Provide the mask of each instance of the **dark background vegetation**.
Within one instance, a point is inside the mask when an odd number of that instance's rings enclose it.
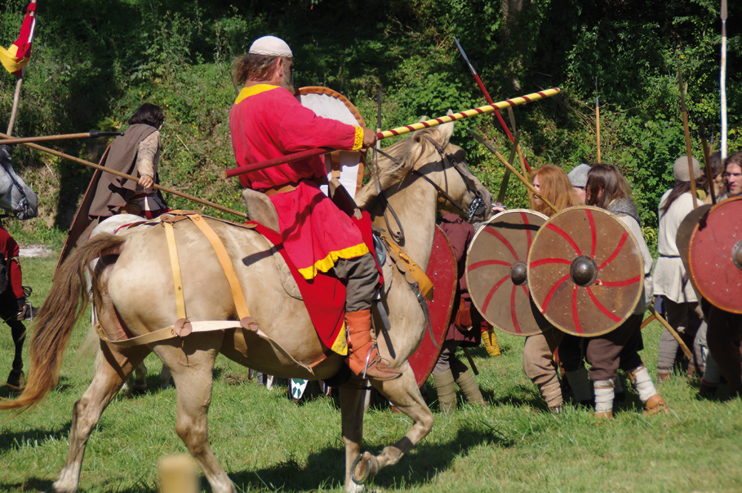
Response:
[[[520,11],[488,0],[327,0],[245,1],[39,0],[37,32],[31,61],[27,67],[14,136],[25,136],[122,129],[131,112],[144,101],[164,107],[162,184],[241,210],[238,182],[221,180],[219,172],[234,165],[228,129],[228,112],[236,92],[230,80],[231,63],[259,36],[270,33],[284,38],[294,49],[298,86],[323,85],[345,93],[371,125],[376,122],[376,87],[384,87],[383,128],[390,128],[416,121],[422,116],[433,117],[482,105],[486,103],[453,44],[457,36],[495,101],[557,86],[563,90],[559,96],[516,108],[515,113],[526,155],[532,167],[554,163],[568,171],[578,163],[596,160],[594,99],[600,96],[603,161],[618,165],[630,179],[650,243],[659,196],[672,185],[672,161],[685,152],[676,64],[679,60],[687,87],[694,155],[701,156],[699,125],[703,123],[718,150],[719,130],[720,1],[716,0],[522,0]],[[34,240],[60,243],[93,170],[19,145],[14,152],[15,165],[40,197],[40,218],[10,225],[15,233]],[[489,136],[507,155],[510,145],[492,115],[459,122],[454,141],[466,149],[470,166],[496,194],[503,167],[465,134],[469,126]],[[742,5],[729,1],[728,96],[730,154],[742,147],[740,69]],[[27,0],[0,0],[0,45],[7,47],[18,35]],[[54,143],[56,149],[97,162],[107,141],[77,140]],[[0,128],[3,132],[10,115],[16,77],[0,73]],[[510,207],[526,204],[523,186],[511,179],[507,202]],[[170,197],[171,208],[200,208],[196,204]],[[209,209],[211,215],[231,217]]]

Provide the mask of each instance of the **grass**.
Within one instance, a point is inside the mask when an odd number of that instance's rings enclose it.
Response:
[[[689,384],[677,374],[659,389],[671,407],[672,415],[644,417],[635,393],[629,390],[627,402],[617,406],[614,422],[596,422],[590,412],[568,404],[559,416],[549,414],[537,391],[521,370],[522,339],[498,333],[504,356],[491,359],[481,347],[471,351],[481,374],[476,378],[490,406],[486,408],[463,405],[452,415],[439,415],[432,390],[427,396],[436,418],[433,431],[395,466],[382,470],[371,485],[389,491],[527,492],[532,491],[574,492],[591,491],[630,492],[734,492],[742,490],[742,399],[728,399],[724,385],[714,400],[697,400],[697,383]],[[216,456],[241,492],[341,491],[344,471],[339,409],[332,398],[315,398],[297,407],[279,385],[272,393],[244,378],[247,370],[223,358],[218,358],[210,417],[210,442]],[[80,492],[157,492],[157,462],[164,456],[186,450],[174,431],[176,390],[153,390],[139,397],[123,390],[105,412],[89,440],[81,475]],[[0,492],[48,491],[66,458],[72,406],[84,391],[93,376],[92,356],[78,351],[88,333],[86,323],[76,328],[66,357],[59,385],[36,410],[0,423]],[[380,405],[367,414],[364,427],[364,448],[376,452],[400,438],[410,427],[409,419]],[[22,260],[25,283],[34,287],[33,302],[38,305],[48,291],[56,258]],[[654,375],[660,326],[654,322],[644,330],[644,362]],[[9,329],[0,334],[0,378],[5,379],[13,355]],[[150,387],[156,388],[159,360],[148,358]],[[0,396],[11,396],[7,387],[0,387]]]

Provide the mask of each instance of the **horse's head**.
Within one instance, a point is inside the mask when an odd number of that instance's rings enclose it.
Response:
[[[386,150],[384,157],[379,159],[378,177],[373,177],[356,198],[358,205],[365,208],[372,206],[379,190],[402,188],[408,180],[419,179],[426,181],[438,191],[438,208],[456,213],[473,223],[487,220],[492,214],[492,197],[490,193],[466,166],[464,150],[449,142],[454,126],[454,122],[445,124],[415,132],[412,136],[397,143]]]
[[[36,195],[33,191],[15,171],[12,166],[10,153],[7,146],[0,146],[0,207],[9,213],[22,220],[29,219],[37,216],[38,199]]]

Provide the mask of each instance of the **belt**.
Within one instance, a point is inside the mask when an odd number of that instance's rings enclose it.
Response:
[[[300,183],[305,182],[310,182],[318,186],[323,185],[328,183],[326,177],[321,177],[323,178],[305,179],[300,180],[297,182],[292,182],[287,184],[261,189],[257,190],[268,196],[271,196],[280,193],[285,193],[293,191],[298,187]]]

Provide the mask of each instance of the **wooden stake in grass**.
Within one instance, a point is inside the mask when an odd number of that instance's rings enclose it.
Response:
[[[160,476],[160,493],[197,493],[201,492],[200,483],[197,472],[197,466],[194,460],[189,455],[183,454],[168,456],[162,459],[159,464]]]

